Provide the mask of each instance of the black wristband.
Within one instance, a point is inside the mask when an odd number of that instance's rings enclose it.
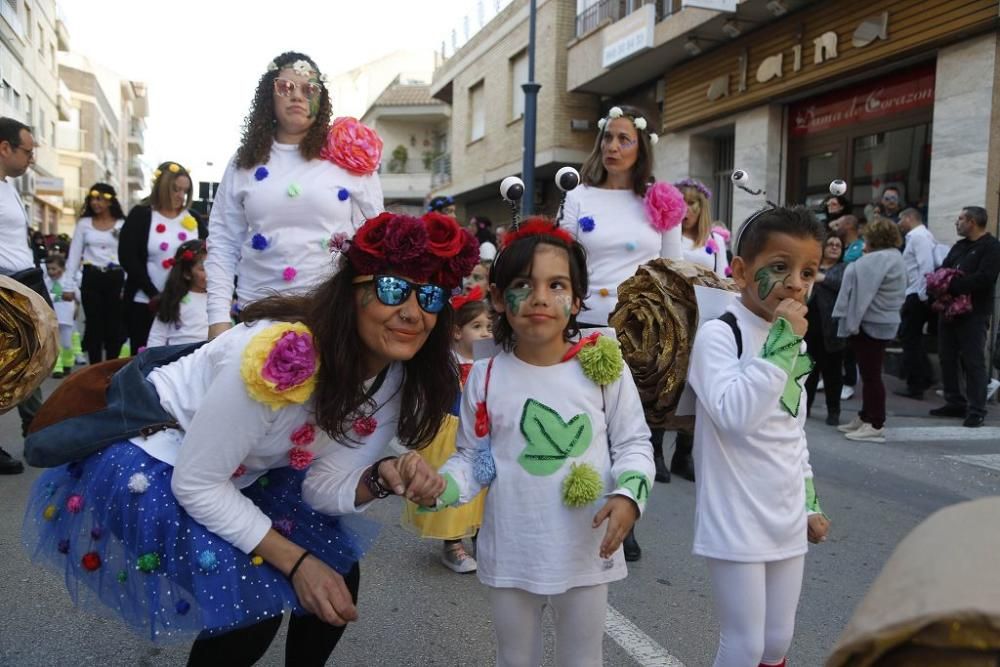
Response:
[[[398,458],[394,456],[389,456],[381,459],[374,463],[363,476],[363,482],[368,491],[377,499],[383,499],[393,494],[392,489],[385,487],[379,479],[379,467],[382,462]]]
[[[286,577],[291,583],[295,574],[303,562],[308,556],[312,555],[310,551],[305,550],[293,566],[289,572]]]

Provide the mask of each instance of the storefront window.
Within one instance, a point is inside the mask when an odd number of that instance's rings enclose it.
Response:
[[[879,200],[884,188],[891,185],[899,189],[902,204],[926,209],[930,169],[930,123],[854,137],[851,189],[855,206],[866,205],[866,209]],[[865,210],[866,219],[871,217],[871,210]]]
[[[842,177],[840,170],[840,157],[837,151],[826,151],[820,153],[804,156],[800,160],[800,168],[802,176],[804,191],[801,200],[808,207],[818,209],[829,195],[829,185],[832,180]]]

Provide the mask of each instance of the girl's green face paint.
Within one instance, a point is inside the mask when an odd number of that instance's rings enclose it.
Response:
[[[524,302],[528,298],[532,291],[530,287],[508,287],[504,293],[507,310],[513,315],[518,316],[521,306]]]

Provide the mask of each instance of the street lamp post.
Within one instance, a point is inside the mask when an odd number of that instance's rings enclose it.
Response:
[[[524,131],[522,174],[525,190],[522,202],[522,215],[526,217],[533,213],[534,191],[534,182],[537,104],[537,95],[542,85],[534,81],[535,63],[536,21],[536,0],[529,0],[530,11],[529,18],[528,69],[527,81],[522,86],[525,96]]]

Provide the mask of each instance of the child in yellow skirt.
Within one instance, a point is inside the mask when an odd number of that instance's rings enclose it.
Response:
[[[404,504],[403,525],[425,538],[443,540],[442,564],[457,573],[476,572],[476,560],[466,552],[462,540],[476,535],[482,520],[486,489],[471,502],[462,506],[431,513],[418,512],[418,506],[410,502]],[[483,292],[478,286],[471,289],[468,294],[451,298],[451,304],[455,313],[454,346],[453,351],[460,365],[463,386],[472,366],[474,341],[492,337],[487,301],[483,301]],[[458,424],[459,396],[451,413],[446,417],[433,441],[420,451],[421,456],[436,470],[455,452]]]

